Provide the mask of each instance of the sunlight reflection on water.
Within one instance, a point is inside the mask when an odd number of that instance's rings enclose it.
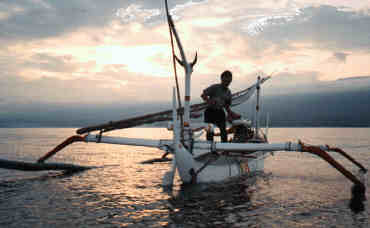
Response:
[[[123,226],[142,227],[160,227],[172,224],[182,227],[181,221],[173,222],[174,216],[180,215],[189,220],[192,218],[181,214],[180,205],[173,205],[168,201],[174,197],[161,187],[162,177],[169,169],[171,163],[167,162],[153,165],[141,164],[144,160],[160,157],[163,153],[156,149],[137,147],[87,143],[77,143],[56,154],[51,161],[72,163],[89,166],[100,166],[98,168],[70,175],[57,172],[22,172],[7,170],[0,170],[0,227],[119,227]],[[359,219],[347,209],[351,184],[327,164],[310,155],[285,153],[276,153],[276,155],[267,159],[265,165],[265,176],[258,179],[257,184],[251,187],[255,189],[251,197],[255,215],[247,218],[261,227],[367,227],[369,215],[367,211]],[[369,167],[370,159],[368,155],[370,142],[368,137],[370,129],[322,129],[280,128],[270,130],[270,141],[274,142],[301,139],[308,143],[323,144],[327,143],[342,146]],[[3,158],[27,161],[34,161],[53,147],[75,132],[74,129],[0,129],[1,149]],[[114,132],[108,135],[162,139],[172,137],[166,129],[154,128],[140,128]],[[181,189],[179,178],[176,178],[173,194],[177,194]],[[192,203],[191,196],[181,204]],[[349,163],[343,162],[347,166],[353,168]],[[220,200],[225,193],[220,192]],[[366,207],[370,206],[367,200]]]

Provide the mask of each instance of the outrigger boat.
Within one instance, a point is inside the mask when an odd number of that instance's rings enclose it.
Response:
[[[263,171],[264,165],[264,159],[272,153],[278,151],[307,152],[318,156],[327,162],[341,173],[355,185],[352,189],[353,196],[351,202],[351,207],[363,209],[363,203],[366,199],[365,194],[365,185],[363,180],[337,162],[328,152],[335,152],[340,154],[357,166],[363,174],[368,170],[341,149],[325,145],[307,145],[300,141],[294,142],[270,143],[267,138],[268,134],[259,129],[258,117],[255,118],[255,126],[253,131],[248,120],[233,121],[233,127],[234,131],[233,138],[230,142],[207,141],[199,138],[198,130],[205,131],[210,134],[214,133],[214,126],[211,124],[191,122],[192,118],[199,117],[201,112],[207,107],[206,103],[191,105],[191,75],[197,60],[197,54],[193,62],[189,63],[186,58],[180,39],[168,9],[167,0],[165,0],[166,11],[170,34],[177,87],[173,89],[172,102],[172,110],[155,113],[89,127],[78,129],[76,135],[70,137],[43,156],[28,169],[23,163],[22,170],[33,170],[52,169],[53,166],[45,168],[47,165],[46,160],[65,147],[75,142],[90,142],[149,147],[157,148],[165,152],[164,158],[168,153],[173,155],[171,170],[165,175],[164,184],[172,185],[175,173],[177,170],[182,183],[199,183],[220,181],[230,177],[237,176],[248,172]],[[159,140],[105,136],[104,133],[114,130],[128,128],[159,121],[169,121],[168,129],[174,133],[172,139],[163,139]],[[247,101],[255,92],[257,99],[256,112],[258,116],[260,87],[269,77],[262,78],[258,77],[257,83],[248,88],[232,95],[232,107]],[[176,67],[176,61],[185,69],[185,93],[184,104],[182,107],[177,80]],[[5,161],[0,161],[0,168],[21,169],[19,165],[15,164],[11,165]],[[176,57],[174,51],[175,41],[179,50],[181,58]],[[71,166],[63,166],[57,165],[57,169],[71,169]]]

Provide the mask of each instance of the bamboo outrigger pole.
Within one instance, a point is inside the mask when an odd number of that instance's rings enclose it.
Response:
[[[0,159],[0,168],[7,169],[19,170],[24,171],[36,171],[57,170],[62,170],[74,172],[75,171],[81,171],[93,168],[91,167],[81,166],[77,165],[61,163],[36,163],[17,161],[13,161],[2,159]]]
[[[40,163],[42,163],[49,158],[67,146],[75,142],[81,142],[85,141],[85,138],[86,136],[75,135],[68,138],[60,144],[58,145],[53,149],[40,158],[39,158],[37,162]]]

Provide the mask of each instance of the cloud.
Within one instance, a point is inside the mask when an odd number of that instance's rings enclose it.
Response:
[[[342,62],[345,62],[348,55],[347,53],[337,52],[335,54],[334,52],[334,57],[338,60]]]
[[[116,11],[116,16],[120,18],[124,23],[128,23],[137,20],[144,22],[148,21],[154,17],[161,15],[161,11],[158,9],[143,9],[141,5],[134,4],[130,4],[127,8],[121,8]]]
[[[271,18],[266,25],[262,24],[263,30],[260,34],[260,38],[274,43],[285,49],[292,48],[292,44],[299,42],[305,42],[310,43],[316,48],[322,48],[334,51],[352,50],[357,51],[370,52],[370,29],[370,14],[360,11],[343,11],[336,7],[325,5],[324,6],[301,8],[298,14],[288,19],[284,18]]]
[[[98,0],[86,1],[37,1],[18,0],[2,2],[0,13],[11,9],[10,13],[5,17],[0,18],[0,29],[2,34],[1,41],[16,42],[22,40],[38,39],[48,37],[54,37],[67,32],[71,32],[82,27],[98,27],[103,26],[108,23],[115,17],[114,10],[120,7],[128,6],[126,1],[114,0],[107,2],[103,2]]]
[[[79,65],[71,63],[74,56],[70,55],[60,56],[54,56],[43,53],[39,53],[30,57],[29,61],[28,61],[24,63],[24,67],[36,68],[42,70],[42,71],[57,72],[73,72],[77,70],[78,66]]]
[[[171,94],[171,86],[168,79],[157,79],[153,83],[153,78],[141,75],[124,74],[111,71],[106,69],[103,73],[99,73],[90,77],[80,77],[72,79],[60,79],[53,77],[43,77],[32,80],[22,79],[10,76],[6,77],[2,77],[0,87],[0,96],[14,104],[40,103],[79,104],[108,104],[117,102],[129,104],[154,101],[152,102],[168,100],[169,94]],[[148,87],[145,85],[147,81],[152,81],[153,86],[149,92]]]
[[[174,83],[168,27],[164,15],[164,6],[162,1],[143,0],[133,1],[86,1],[80,0],[71,2],[61,1],[18,1],[1,1],[0,6],[0,40],[4,43],[0,48],[0,94],[9,102],[19,103],[36,102],[86,103],[127,102],[127,103],[169,101]],[[205,1],[173,0],[169,1],[171,12],[178,18],[175,22],[189,61],[198,50],[198,62],[194,69],[192,84],[192,98],[198,99],[202,90],[211,84],[219,82],[219,74],[226,69],[230,69],[234,74],[234,81],[230,87],[234,91],[247,87],[254,82],[257,75],[274,73],[276,77],[270,82],[276,86],[270,90],[289,92],[312,91],[318,86],[324,90],[329,84],[321,80],[332,81],[338,78],[359,75],[370,75],[369,60],[369,14],[364,10],[340,7],[336,5],[322,5],[314,1],[271,1],[211,0]],[[183,91],[183,69],[178,67],[180,85]],[[248,29],[256,30],[255,34],[248,33]]]

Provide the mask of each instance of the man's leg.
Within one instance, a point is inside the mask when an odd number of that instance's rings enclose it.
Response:
[[[212,141],[212,143],[214,139],[214,135],[213,132],[211,132],[207,131],[206,134],[206,140],[208,141]]]
[[[221,141],[224,142],[228,142],[227,132],[226,127],[226,123],[224,122],[219,122],[218,124],[219,130],[220,128]]]
[[[226,118],[225,114],[223,110],[219,110],[217,114],[217,122],[216,124],[220,130],[221,140],[223,142],[227,142],[228,140],[226,126]]]
[[[213,120],[213,110],[208,108],[207,108],[204,113],[204,117],[205,123],[211,123],[215,122]],[[213,132],[211,132],[207,131],[206,134],[206,140],[209,141],[213,141],[214,139],[214,137]]]

